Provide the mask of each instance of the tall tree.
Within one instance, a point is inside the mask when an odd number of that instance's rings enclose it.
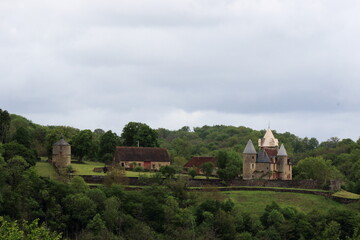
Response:
[[[126,146],[139,146],[137,145],[144,147],[157,147],[159,146],[158,141],[158,137],[157,132],[144,123],[134,122],[129,122],[123,129],[121,136],[123,140],[123,144]]]
[[[10,119],[11,121],[10,115],[6,110],[2,111],[4,110],[0,109],[0,143],[5,143],[5,142],[7,139],[8,134],[10,127]]]
[[[18,128],[15,134],[14,139],[20,144],[24,145],[26,147],[30,148],[31,142],[31,137],[29,132],[28,129],[24,128],[25,127],[22,127]]]
[[[92,140],[92,134],[91,130],[82,130],[72,139],[71,143],[72,147],[72,151],[74,155],[74,156],[78,157],[79,161],[81,162],[86,155],[87,157],[90,153],[91,155],[93,145]]]
[[[201,170],[206,176],[208,180],[209,178],[212,174],[214,170],[214,164],[211,162],[205,162],[207,163],[203,163],[200,167]]]
[[[111,131],[107,131],[106,133],[102,135],[100,139],[100,143],[99,156],[102,161],[105,162],[111,161],[114,151],[116,147],[119,143],[119,138],[116,133],[114,133]]]
[[[235,152],[231,151],[226,151],[222,150],[217,153],[217,164],[218,168],[217,173],[220,179],[227,181],[230,181],[234,179],[239,176],[242,170],[242,163],[239,154]]]

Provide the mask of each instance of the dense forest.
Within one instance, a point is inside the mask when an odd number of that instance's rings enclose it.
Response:
[[[124,127],[120,136],[109,130],[82,130],[65,126],[41,126],[19,116],[0,109],[0,239],[188,239],[251,239],[255,240],[300,239],[360,239],[360,211],[347,211],[336,209],[319,212],[304,213],[290,207],[281,207],[276,203],[267,206],[261,215],[255,215],[236,205],[230,200],[220,201],[215,199],[203,198],[195,192],[186,191],[186,185],[182,179],[168,179],[162,184],[155,184],[141,191],[125,191],[121,185],[111,184],[90,189],[80,176],[64,182],[39,177],[32,166],[42,158],[50,157],[52,144],[59,140],[62,136],[71,143],[74,156],[79,162],[89,160],[110,163],[115,145],[138,146],[160,146],[168,149],[174,166],[180,167],[192,156],[217,156],[234,161],[235,177],[240,177],[241,169],[241,153],[249,138],[255,142],[264,135],[265,130],[259,131],[244,127],[222,126],[205,126],[192,129],[186,126],[174,131],[163,129],[152,129],[145,124],[131,122]],[[344,189],[360,194],[360,142],[349,139],[339,139],[334,137],[320,144],[316,138],[300,138],[288,132],[278,133],[274,131],[275,135],[286,147],[294,166],[294,178],[326,180],[336,178],[342,180]],[[224,171],[228,168],[224,163]]]

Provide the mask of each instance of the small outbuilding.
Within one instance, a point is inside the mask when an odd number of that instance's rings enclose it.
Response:
[[[114,164],[118,164],[126,169],[131,169],[137,167],[143,167],[144,169],[155,170],[159,170],[161,166],[166,166],[170,165],[170,159],[167,150],[163,148],[153,147],[116,147],[114,158]]]
[[[71,163],[71,145],[64,140],[64,137],[62,137],[59,141],[53,144],[52,158],[52,162],[57,168],[61,168],[69,166]]]

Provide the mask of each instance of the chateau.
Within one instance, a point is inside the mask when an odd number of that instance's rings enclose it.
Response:
[[[276,180],[292,180],[292,165],[288,158],[286,150],[283,144],[279,147],[278,139],[275,138],[270,128],[268,128],[263,138],[259,139],[258,142],[259,149],[257,152],[251,140],[249,140],[243,152],[243,180],[257,179]]]

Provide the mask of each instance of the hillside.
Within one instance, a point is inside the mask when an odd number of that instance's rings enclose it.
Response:
[[[218,125],[216,126],[205,126],[192,129],[186,126],[178,130],[169,130],[162,128],[156,130],[159,146],[167,149],[169,153],[174,165],[180,168],[193,156],[215,156],[219,150],[225,150],[238,157],[241,161],[242,155],[241,155],[246,143],[250,139],[255,142],[264,135],[265,130],[258,131],[242,126],[237,127],[233,126],[228,126]],[[58,140],[62,136],[73,145],[73,154],[76,155],[78,146],[77,143],[81,143],[85,140],[74,141],[85,136],[87,140],[87,152],[84,156],[86,160],[105,162],[111,162],[113,148],[111,146],[122,145],[124,140],[119,136],[112,132],[99,129],[93,131],[87,130],[81,130],[67,126],[42,126],[34,123],[20,116],[11,113],[11,119],[7,142],[14,141],[21,143],[36,151],[38,155],[45,158],[51,154],[51,150],[52,144]],[[336,177],[343,180],[343,187],[352,192],[360,193],[360,141],[355,142],[350,139],[339,139],[335,137],[321,143],[315,138],[300,138],[290,132],[280,133],[273,130],[274,135],[279,139],[280,143],[284,143],[288,154],[295,167],[293,172],[294,178],[316,178],[320,174],[306,175],[302,174],[297,167],[298,162],[309,157],[322,158],[328,162],[326,164],[336,167],[332,171]],[[113,145],[106,144],[111,141]],[[113,129],[118,132],[120,129]]]

